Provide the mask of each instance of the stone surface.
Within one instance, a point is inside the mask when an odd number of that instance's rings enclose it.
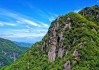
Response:
[[[71,70],[71,67],[69,59],[67,62],[66,60],[66,63],[64,65],[64,70]]]
[[[56,47],[51,47],[48,53],[48,58],[50,63],[51,62],[55,61],[56,54],[55,51]]]
[[[46,48],[45,41],[42,45],[42,51],[46,50]]]
[[[76,48],[73,53],[73,58],[76,60],[78,57],[78,50]]]
[[[64,49],[63,48],[59,48],[58,53],[58,57],[61,58],[63,57],[64,53]]]

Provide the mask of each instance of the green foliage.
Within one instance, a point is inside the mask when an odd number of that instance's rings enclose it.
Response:
[[[63,32],[63,36],[64,38],[63,42],[63,46],[65,53],[64,52],[64,57],[61,59],[57,57],[55,61],[51,63],[48,60],[48,50],[46,52],[42,51],[41,50],[41,46],[44,41],[46,42],[48,39],[47,35],[45,35],[43,39],[42,40],[42,41],[36,43],[29,49],[14,63],[9,66],[3,68],[0,70],[18,70],[16,69],[21,70],[28,70],[27,68],[29,67],[29,70],[59,70],[63,70],[63,66],[67,60],[70,60],[71,64],[72,70],[99,70],[99,27],[97,23],[99,23],[95,19],[94,21],[96,22],[93,22],[93,18],[90,18],[90,20],[87,16],[90,14],[87,15],[86,13],[86,16],[85,17],[81,15],[77,13],[69,12],[71,13],[69,13],[64,16],[60,17],[59,21],[58,21],[60,25],[60,26],[56,32],[57,32],[58,35],[61,32]],[[63,31],[62,30],[62,29],[66,23],[66,21],[68,17],[71,19],[71,29],[67,28]],[[78,49],[79,55],[78,59],[76,61],[73,59],[73,55],[72,55],[74,51],[75,48]],[[50,28],[49,29],[48,34],[49,32],[50,36],[52,36],[51,29],[57,22],[57,20],[53,21]],[[69,44],[71,46],[70,51],[69,49],[67,56],[66,54],[67,48]],[[94,9],[98,9],[96,11],[99,11],[98,8],[95,8],[96,6],[91,8],[94,11],[96,10]],[[75,43],[73,44],[74,37],[76,37]],[[84,43],[81,45],[79,45],[79,43]],[[48,49],[50,46],[47,46]],[[58,50],[59,49],[55,50],[58,51]],[[93,11],[92,13],[94,14]],[[91,14],[90,17],[92,16]],[[92,21],[88,21],[91,20],[92,20]],[[94,31],[93,29],[94,27]]]
[[[18,58],[23,52],[24,51],[27,49],[23,49],[23,48],[18,46],[14,43],[11,41],[6,39],[0,38],[0,61],[4,63],[3,64],[1,67],[7,65],[11,65],[9,64],[13,63],[13,59],[11,59],[8,55],[8,54],[7,55],[4,54],[3,51],[7,53],[8,53],[9,53],[10,56],[11,55],[14,53],[18,53],[18,56],[15,57]]]

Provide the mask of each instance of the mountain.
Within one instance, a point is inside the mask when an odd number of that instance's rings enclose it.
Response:
[[[11,41],[6,39],[0,38],[0,67],[4,66],[9,65],[13,62],[16,61],[16,60],[25,50],[17,45]]]
[[[79,13],[84,16],[87,20],[97,23],[98,26],[99,24],[99,6],[97,5],[95,5],[91,7],[87,7],[80,11]]]
[[[32,45],[32,43],[28,43],[22,42],[13,42],[19,46],[24,47],[31,47]]]
[[[71,12],[63,16],[59,16],[57,19],[52,22],[50,27],[49,28],[47,33],[41,41],[36,43],[29,49],[14,63],[9,66],[7,66],[1,69],[2,70],[99,70],[99,28],[98,23],[99,23],[96,18],[92,18],[95,17],[99,18],[98,17],[95,13],[92,12],[91,8],[96,7],[98,8],[94,8],[93,11],[95,12],[96,10],[99,11],[99,6],[95,5],[96,6],[89,7],[88,6],[89,10],[86,10],[86,8],[82,10],[78,13]],[[82,12],[85,11],[85,9],[87,13],[83,15]]]

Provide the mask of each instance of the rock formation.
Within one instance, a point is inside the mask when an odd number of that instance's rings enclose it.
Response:
[[[14,63],[16,60],[16,55],[17,54],[13,53],[13,57]]]
[[[66,28],[68,26],[70,30],[71,26],[71,19],[68,17],[66,21]]]
[[[71,67],[69,59],[67,62],[66,60],[66,63],[64,65],[64,70],[71,70]]]
[[[59,48],[58,53],[58,57],[61,58],[63,57],[64,53],[64,49],[63,48]]]
[[[78,50],[76,48],[73,53],[73,58],[76,60],[78,57]]]
[[[51,47],[48,53],[48,58],[50,63],[51,62],[55,61],[55,57],[56,57],[55,51],[56,47]]]
[[[42,45],[42,51],[45,51],[46,50],[46,46],[45,41]]]

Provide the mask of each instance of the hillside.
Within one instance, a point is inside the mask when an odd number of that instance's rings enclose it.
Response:
[[[90,21],[97,23],[99,26],[99,6],[97,5],[95,5],[91,7],[87,7],[80,11],[79,13],[89,20]]]
[[[13,62],[24,52],[22,51],[26,51],[25,50],[18,46],[14,43],[11,41],[6,39],[0,38],[0,67],[11,64]]]
[[[42,41],[36,43],[29,49],[14,63],[9,66],[7,66],[1,69],[2,70],[99,70],[99,28],[98,24],[99,22],[95,20],[94,21],[92,20],[90,21],[89,17],[87,18],[86,15],[82,15],[82,13],[75,13],[71,12],[63,16],[58,17],[57,19],[52,22],[50,27],[47,33],[42,40]],[[95,16],[96,16],[94,12],[93,14]],[[96,8],[93,10],[96,11]],[[89,12],[88,15],[88,16],[90,16]],[[83,10],[79,11],[82,12]],[[97,10],[99,11],[98,8]],[[91,6],[90,8],[92,8]]]
[[[13,42],[19,46],[24,47],[28,48],[26,47],[31,47],[32,45],[32,43],[28,43],[22,42]]]

